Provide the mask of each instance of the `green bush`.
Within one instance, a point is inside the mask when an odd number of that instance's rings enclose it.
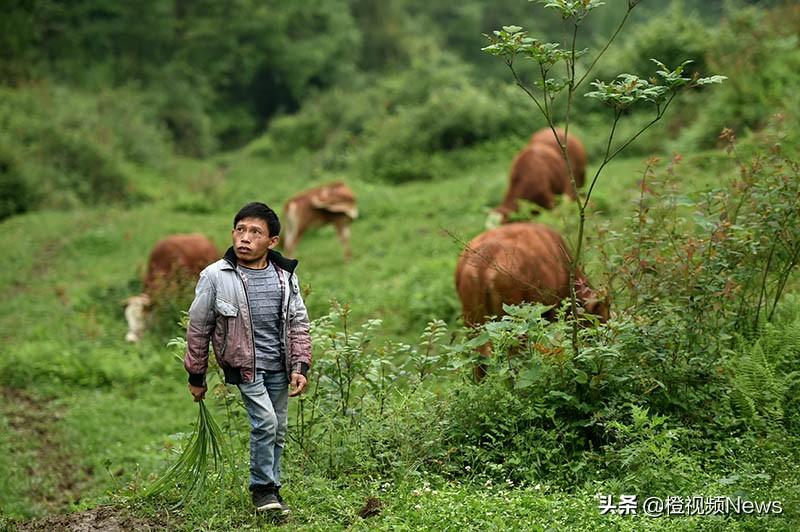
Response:
[[[388,116],[382,124],[371,123],[364,137],[368,140],[360,159],[361,174],[367,179],[375,179],[398,182],[420,179],[428,179],[437,175],[437,168],[430,165],[430,155],[439,151],[451,151],[503,136],[516,135],[525,135],[536,128],[529,118],[520,112],[523,102],[517,89],[512,86],[488,83],[481,87],[465,82],[432,87],[426,98],[415,106],[403,106]]]
[[[572,460],[580,461],[573,451],[576,445],[583,447],[582,439],[574,431],[566,430],[556,418],[557,414],[547,404],[547,398],[518,394],[500,379],[491,378],[479,386],[463,386],[457,390],[444,416],[447,423],[441,453],[437,458],[442,464],[443,472],[458,477],[487,476],[501,482],[507,481],[534,483],[547,476],[552,479],[559,478],[558,471]]]
[[[315,362],[311,377],[311,388],[300,400],[294,418],[290,420],[289,436],[303,455],[314,459],[306,462],[306,467],[332,479],[348,473],[365,476],[385,476],[402,475],[430,460],[439,448],[442,420],[431,412],[439,408],[438,398],[428,385],[435,380],[430,376],[442,374],[446,368],[440,344],[446,333],[445,323],[438,320],[431,322],[420,336],[418,346],[387,341],[379,344],[374,340],[382,321],[373,319],[360,324],[350,323],[350,306],[334,304],[330,312],[311,323]]]
[[[65,207],[112,202],[128,202],[138,199],[132,170],[137,167],[161,168],[170,151],[170,146],[146,97],[131,89],[106,90],[96,94],[88,94],[58,86],[40,85],[14,89],[0,88],[0,157],[2,161],[2,180],[6,184],[1,199],[5,216],[42,206]]]
[[[604,80],[613,79],[620,71],[646,78],[654,69],[653,58],[674,67],[688,60],[694,61],[689,66],[688,71],[704,74],[710,70],[705,61],[706,53],[714,43],[714,34],[696,13],[688,12],[682,1],[672,1],[665,13],[651,16],[643,23],[632,26],[618,46],[611,47],[601,60],[596,71],[590,77]]]
[[[315,96],[298,114],[275,119],[268,132],[277,150],[287,152],[302,147],[314,152],[320,165],[328,169],[339,169],[352,164],[366,180],[381,180],[395,183],[428,179],[440,174],[441,169],[432,157],[438,152],[447,152],[505,136],[526,136],[544,122],[534,122],[528,111],[530,105],[521,93],[511,85],[492,82],[472,82],[467,68],[449,58],[422,64],[403,72],[380,78],[372,85],[357,83],[354,89],[338,89]]]
[[[32,152],[33,157],[47,165],[42,172],[44,190],[49,200],[57,206],[66,203],[59,198],[62,192],[74,197],[83,204],[101,204],[109,201],[120,202],[129,196],[128,184],[131,178],[119,161],[101,145],[93,143],[80,135],[59,129],[43,129],[36,140],[36,145]]]
[[[306,101],[302,109],[294,115],[284,115],[273,120],[270,125],[269,135],[280,152],[287,153],[300,147],[313,151],[326,150],[324,158],[325,166],[332,168],[341,167],[345,159],[343,153],[336,157],[336,152],[348,149],[364,131],[365,124],[376,117],[383,116],[387,102],[382,101],[380,90],[376,87],[367,86],[363,82],[355,81],[353,89],[337,88],[314,94]]]
[[[33,208],[37,200],[31,178],[27,173],[27,166],[19,158],[12,148],[10,143],[0,135],[0,220],[18,214],[25,212]]]
[[[727,137],[732,155],[728,176],[720,179],[722,184],[696,197],[689,197],[674,191],[679,174],[660,180],[646,177],[639,212],[630,227],[638,239],[623,244],[619,257],[628,257],[623,264],[609,265],[618,275],[618,281],[629,288],[626,293],[635,307],[663,305],[666,301],[684,310],[689,342],[704,341],[707,322],[713,320],[717,338],[731,337],[734,333],[754,331],[765,320],[771,320],[792,274],[799,262],[800,238],[800,204],[797,200],[800,190],[796,163],[768,136],[750,149],[756,151],[750,161],[739,155],[732,133],[728,132]]]
[[[667,416],[651,415],[647,408],[632,405],[630,419],[610,421],[607,425],[609,432],[613,434],[613,442],[604,448],[604,464],[608,468],[605,473],[608,477],[613,478],[627,491],[665,497],[677,492],[689,491],[702,475],[702,468],[691,453],[681,446],[681,439],[686,440],[687,429],[671,427]]]
[[[722,24],[706,55],[706,60],[710,67],[730,79],[722,87],[703,96],[702,109],[680,140],[679,147],[683,149],[694,149],[714,146],[723,128],[730,128],[741,134],[765,126],[772,115],[782,111],[795,112],[800,84],[796,73],[800,67],[800,51],[797,34],[800,29],[800,7],[787,5],[766,11],[751,7],[733,11]],[[693,101],[688,104],[693,108],[699,108],[699,103]]]
[[[191,80],[174,65],[165,69],[161,76],[147,92],[151,113],[155,114],[153,123],[162,124],[166,129],[176,153],[192,157],[204,157],[210,155],[217,147],[214,125],[208,109],[212,96],[212,91],[207,82],[201,79]]]

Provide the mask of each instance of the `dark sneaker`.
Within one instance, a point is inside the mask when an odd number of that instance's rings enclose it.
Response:
[[[282,506],[276,495],[275,490],[272,486],[257,486],[252,491],[252,502],[257,512],[258,511],[267,511],[282,510]]]
[[[283,514],[287,514],[291,513],[289,508],[285,503],[283,499],[280,494],[279,489],[281,488],[276,488],[275,491],[275,495],[277,499],[281,506],[281,510]]]

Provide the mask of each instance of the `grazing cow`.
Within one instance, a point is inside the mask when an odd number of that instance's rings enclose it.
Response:
[[[552,209],[555,205],[555,194],[568,194],[573,200],[577,197],[570,184],[566,166],[559,152],[548,145],[540,144],[530,144],[519,152],[512,163],[508,189],[502,203],[495,210],[491,218],[499,217],[501,223],[508,222],[509,215],[518,210],[518,203],[520,199],[530,201],[546,209]]]
[[[567,152],[570,166],[578,188],[582,187],[585,182],[586,172],[586,154],[585,149],[581,141],[573,134],[569,134],[567,138]],[[553,146],[561,156],[561,149],[558,141],[549,126],[534,133],[529,141],[529,145],[536,144]],[[557,129],[559,140],[563,141],[565,133],[564,129]]]
[[[351,255],[350,246],[350,224],[358,215],[355,195],[349,187],[342,182],[336,182],[305,191],[289,199],[284,206],[284,249],[287,256],[293,257],[300,238],[307,229],[331,223],[335,226],[339,238],[344,250],[345,260],[349,260]]]
[[[137,342],[141,339],[145,326],[146,311],[151,302],[151,298],[156,297],[163,290],[196,280],[197,275],[209,264],[219,259],[220,254],[215,245],[203,235],[196,234],[179,234],[168,236],[157,242],[150,254],[144,282],[144,290],[142,294],[132,296],[125,300],[125,315],[129,329],[125,339],[130,342]]]
[[[503,304],[540,303],[547,305],[557,305],[570,294],[569,279],[570,256],[563,238],[555,231],[542,224],[524,223],[510,223],[485,232],[472,239],[459,257],[455,274],[456,287],[462,304],[462,313],[465,324],[472,327],[482,324],[491,316],[503,316]],[[609,306],[607,300],[599,298],[596,292],[592,290],[583,274],[578,270],[574,283],[577,297],[584,311],[597,315],[603,323],[609,318]],[[482,356],[489,356],[490,347],[488,343],[480,348]],[[476,380],[481,380],[485,370],[479,366],[475,371]],[[544,316],[552,320],[556,309],[551,309]]]

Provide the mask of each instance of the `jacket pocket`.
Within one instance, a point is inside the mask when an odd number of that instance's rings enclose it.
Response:
[[[238,307],[224,300],[217,298],[215,304],[215,308],[223,323],[223,330],[222,349],[219,357],[221,360],[224,356],[227,345],[228,334],[230,325],[233,320],[235,320],[238,315],[239,311]]]

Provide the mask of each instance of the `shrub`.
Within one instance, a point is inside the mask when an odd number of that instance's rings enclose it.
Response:
[[[30,210],[36,204],[36,197],[30,177],[27,173],[27,168],[24,162],[20,160],[8,141],[0,135],[0,220]]]
[[[696,13],[687,13],[683,1],[672,1],[665,13],[651,16],[644,22],[630,28],[620,45],[611,48],[598,65],[598,70],[592,76],[601,79],[611,79],[620,71],[627,72],[643,77],[651,73],[654,69],[650,58],[656,58],[668,65],[678,65],[687,60],[693,60],[688,71],[705,72],[709,70],[705,60],[706,53],[714,42],[714,34]]]
[[[40,161],[46,161],[47,167],[43,177],[45,181],[46,192],[51,202],[57,205],[67,203],[60,199],[62,191],[74,197],[83,204],[101,204],[109,201],[116,202],[124,200],[129,195],[128,184],[131,178],[117,159],[101,145],[95,144],[81,136],[64,130],[54,129],[44,129],[39,133],[32,155]]]
[[[93,96],[61,87],[43,85],[0,90],[0,153],[3,181],[9,185],[3,193],[4,216],[41,206],[70,207],[82,204],[131,201],[137,199],[132,172],[136,166],[161,167],[169,152],[169,146],[144,96],[129,89],[108,90]]]
[[[680,441],[688,430],[679,428],[669,428],[669,417],[650,414],[648,408],[632,405],[630,420],[615,420],[608,423],[608,430],[614,434],[612,443],[604,448],[604,462],[608,468],[607,475],[616,479],[626,491],[655,495],[668,496],[674,493],[692,489],[693,482],[702,475],[701,467],[690,454],[680,447]]]
[[[421,335],[417,346],[387,342],[375,346],[374,337],[381,324],[380,320],[368,320],[356,327],[349,320],[350,306],[334,304],[329,314],[313,321],[312,332],[315,362],[309,392],[300,398],[295,420],[290,420],[289,436],[305,456],[314,459],[306,463],[322,474],[335,478],[342,474],[379,475],[401,474],[407,467],[419,467],[438,447],[441,419],[432,413],[438,406],[435,395],[423,383],[429,382],[432,375],[440,374],[445,368],[439,344],[447,329],[442,321],[432,321]],[[413,393],[414,402],[405,401]]]
[[[790,276],[800,261],[800,232],[796,229],[800,218],[800,204],[797,200],[800,190],[797,165],[776,145],[766,138],[751,161],[742,161],[732,143],[730,150],[735,165],[729,172],[738,172],[719,188],[709,190],[696,199],[674,192],[674,176],[660,182],[646,177],[642,182],[642,199],[639,212],[630,228],[638,238],[626,243],[618,256],[623,262],[617,264],[618,280],[625,286],[635,308],[671,303],[682,309],[690,341],[702,340],[707,321],[714,320],[715,337],[723,339],[735,331],[754,331],[764,319],[772,319]],[[730,131],[725,136],[731,143],[735,140]]]
[[[723,23],[706,56],[706,60],[711,67],[729,77],[730,81],[719,89],[703,97],[703,110],[686,131],[680,142],[680,148],[713,147],[719,133],[725,127],[741,133],[765,126],[772,115],[784,109],[791,113],[797,106],[797,96],[800,86],[796,73],[800,67],[800,50],[797,46],[797,34],[800,29],[800,7],[787,5],[766,11],[752,7],[732,11]],[[697,108],[697,102],[690,102],[690,107]]]
[[[201,80],[191,82],[182,78],[179,74],[170,70],[165,73],[165,79],[159,81],[148,93],[152,108],[157,112],[157,121],[166,127],[176,152],[191,157],[204,157],[209,155],[216,149],[216,142],[212,120],[206,108],[207,102],[211,99],[210,90]]]
[[[381,78],[372,86],[366,85],[367,79],[357,82],[352,89],[341,88],[317,95],[297,114],[274,120],[268,132],[278,150],[284,152],[302,147],[317,153],[318,163],[328,169],[337,169],[352,164],[365,179],[398,182],[429,179],[439,174],[440,169],[432,158],[436,152],[456,150],[494,138],[511,135],[525,136],[538,126],[521,117],[520,109],[528,105],[523,96],[507,84],[468,81],[471,73],[462,65],[447,58],[419,65],[406,71]]]
[[[437,169],[430,166],[430,154],[439,151],[449,151],[469,146],[495,138],[516,134],[522,136],[535,129],[529,121],[521,118],[519,111],[522,101],[515,89],[505,85],[488,83],[481,87],[466,82],[432,87],[427,97],[415,106],[400,107],[386,118],[384,124],[370,123],[365,135],[368,140],[360,157],[361,174],[367,179],[380,179],[395,183],[419,179],[429,179],[437,175]]]

